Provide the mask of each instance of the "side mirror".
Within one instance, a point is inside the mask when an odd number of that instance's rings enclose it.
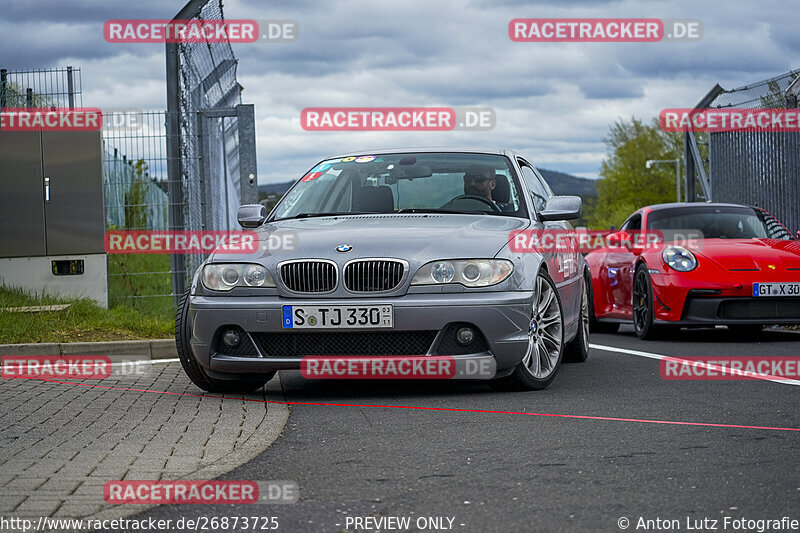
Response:
[[[244,228],[256,228],[262,224],[266,220],[267,216],[266,206],[259,204],[247,204],[239,207],[237,217],[239,225]]]
[[[538,214],[541,221],[549,221],[572,220],[580,218],[582,211],[582,199],[578,196],[553,196],[546,201],[545,208]]]

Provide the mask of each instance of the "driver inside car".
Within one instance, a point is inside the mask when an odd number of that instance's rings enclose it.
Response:
[[[492,192],[496,186],[496,176],[495,172],[491,167],[480,165],[470,165],[467,169],[464,176],[464,190],[466,195],[479,196],[485,198],[493,203]]]

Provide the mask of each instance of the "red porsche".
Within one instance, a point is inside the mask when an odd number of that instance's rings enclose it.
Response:
[[[714,203],[672,203],[644,207],[632,214],[610,240],[627,246],[605,246],[587,253],[586,260],[591,278],[590,325],[592,331],[615,332],[621,323],[633,323],[636,335],[644,340],[681,327],[724,325],[743,335],[756,335],[765,324],[800,324],[800,242],[774,217],[763,209],[741,205]]]

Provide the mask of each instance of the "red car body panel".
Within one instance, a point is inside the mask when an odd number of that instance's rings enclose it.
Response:
[[[655,321],[687,324],[702,324],[757,323],[763,319],[725,319],[717,314],[716,305],[723,301],[738,300],[769,300],[753,297],[753,284],[771,282],[800,282],[800,241],[772,239],[703,239],[697,247],[687,246],[697,258],[697,267],[689,272],[680,272],[669,267],[662,258],[663,245],[631,251],[623,247],[597,249],[587,254],[586,261],[590,269],[595,317],[601,320],[632,322],[632,289],[634,273],[639,264],[644,263],[650,271],[653,295]],[[650,206],[636,212],[642,214],[642,228],[647,229],[647,215],[653,211]],[[768,323],[793,323],[788,320],[775,319]],[[797,302],[800,298],[784,298]],[[793,321],[800,322],[800,314]]]

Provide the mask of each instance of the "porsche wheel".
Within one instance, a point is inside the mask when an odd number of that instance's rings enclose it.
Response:
[[[492,386],[500,390],[513,391],[544,389],[552,382],[559,368],[564,351],[564,326],[561,302],[555,283],[545,271],[541,271],[536,278],[536,289],[532,303],[528,334],[528,344],[526,354],[511,375],[490,382]]]
[[[200,388],[206,391],[216,393],[250,393],[261,387],[274,376],[275,372],[260,375],[258,379],[252,381],[236,380],[220,380],[209,377],[196,360],[190,345],[191,332],[189,320],[189,291],[187,291],[180,300],[176,317],[175,335],[177,350],[182,367],[191,381]]]
[[[642,263],[635,270],[632,295],[632,308],[633,322],[636,336],[645,340],[651,340],[657,338],[665,333],[669,331],[674,331],[675,328],[667,325],[656,325],[654,322],[654,302],[652,284],[647,266]]]

